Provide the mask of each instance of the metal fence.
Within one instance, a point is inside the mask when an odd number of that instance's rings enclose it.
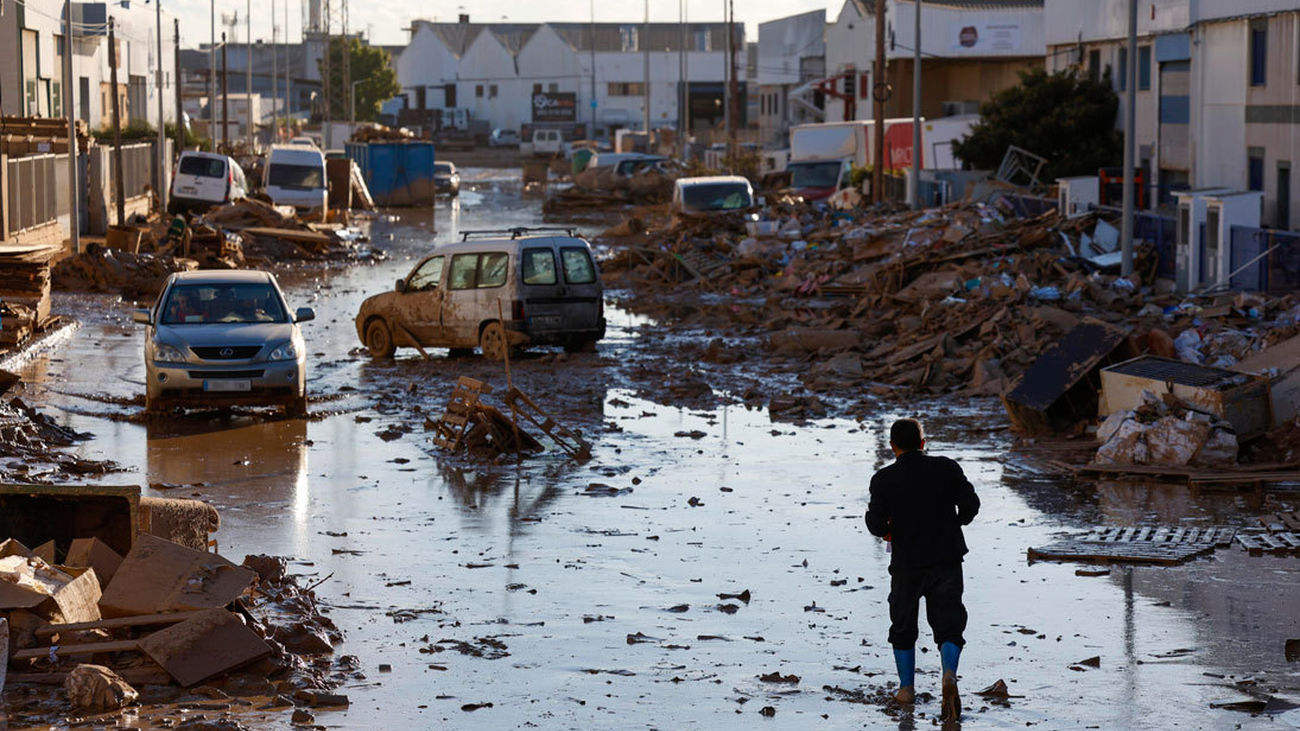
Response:
[[[153,142],[147,142],[122,146],[122,154],[124,197],[128,199],[143,194],[145,186],[152,186],[153,182],[152,170],[153,160]],[[110,180],[110,186],[115,184],[116,178],[112,176],[112,166],[115,161],[115,155],[110,147],[107,157],[109,162]]]
[[[1231,230],[1231,246],[1230,251],[1232,276],[1229,283],[1230,289],[1237,290],[1256,291],[1280,294],[1300,291],[1300,233],[1248,227],[1234,226]]]
[[[7,159],[5,173],[8,191],[5,221],[9,234],[14,234],[56,221],[60,215],[68,214],[67,165],[67,155],[45,154]]]

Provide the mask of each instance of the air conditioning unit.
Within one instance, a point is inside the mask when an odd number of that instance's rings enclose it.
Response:
[[[1205,232],[1203,264],[1201,271],[1201,280],[1205,285],[1225,288],[1229,286],[1233,268],[1231,256],[1231,231],[1234,226],[1258,228],[1260,224],[1260,212],[1263,193],[1259,191],[1244,192],[1234,191],[1205,196]]]
[[[1228,192],[1228,188],[1205,188],[1174,192],[1177,203],[1175,234],[1175,283],[1177,292],[1186,292],[1198,287],[1202,280],[1201,273],[1203,269],[1202,258],[1203,251],[1202,232],[1205,226],[1205,200],[1207,196]]]
[[[1068,218],[1082,216],[1098,205],[1100,198],[1100,181],[1098,176],[1080,176],[1057,179],[1058,189],[1058,210]]]

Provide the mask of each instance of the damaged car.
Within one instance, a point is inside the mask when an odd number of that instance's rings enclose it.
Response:
[[[519,229],[502,232],[466,232],[464,241],[442,246],[416,263],[408,275],[397,280],[394,290],[369,297],[363,302],[355,321],[358,336],[374,358],[391,358],[398,347],[442,347],[460,355],[478,347],[486,359],[502,359],[508,349],[520,349],[533,345],[560,345],[571,351],[588,349],[605,336],[602,283],[589,243],[565,229],[564,235],[543,235],[536,229]]]
[[[136,310],[132,319],[147,326],[144,350],[146,377],[146,412],[154,413],[177,407],[252,405],[280,405],[290,417],[307,415],[305,348],[299,324],[316,318],[313,309],[304,306],[291,313],[275,278],[269,272],[249,270],[201,270],[171,274],[152,308]]]

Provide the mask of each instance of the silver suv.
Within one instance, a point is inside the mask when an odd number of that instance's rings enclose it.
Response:
[[[502,359],[505,349],[547,344],[562,345],[571,350],[587,348],[604,337],[603,286],[588,243],[565,229],[564,235],[535,235],[538,230],[521,228],[502,232],[465,232],[465,241],[444,245],[419,261],[407,276],[397,280],[395,290],[371,296],[363,302],[355,321],[358,336],[374,358],[392,358],[396,347],[443,347],[462,352],[478,346],[487,359]]]
[[[229,271],[205,270],[171,274],[152,309],[137,310],[132,319],[148,326],[144,349],[146,373],[146,411],[152,413],[178,406],[281,405],[289,416],[306,416],[307,408],[304,343],[298,324],[315,318],[314,310],[303,307],[292,315],[274,277],[268,272],[247,270]]]

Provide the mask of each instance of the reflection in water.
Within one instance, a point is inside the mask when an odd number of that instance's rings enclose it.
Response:
[[[225,415],[210,419],[178,419],[149,427],[147,447],[147,474],[150,485],[202,485],[224,504],[274,509],[288,507],[291,511],[297,545],[304,545],[308,519],[309,498],[307,434],[308,423],[305,419],[260,420],[256,418]]]

